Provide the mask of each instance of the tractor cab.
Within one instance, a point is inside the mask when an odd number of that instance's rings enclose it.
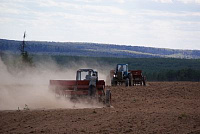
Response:
[[[93,70],[94,69],[79,69],[77,72],[76,76],[76,80],[82,80],[80,81],[85,80],[90,80],[91,77],[94,73],[96,77],[97,75],[97,80],[98,78],[98,72]]]
[[[116,73],[115,71],[116,75],[118,71],[119,72],[121,73],[121,71],[124,76],[128,75],[128,64],[117,64],[116,69]]]

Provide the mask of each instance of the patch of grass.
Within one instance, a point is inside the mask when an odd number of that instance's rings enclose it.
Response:
[[[134,103],[137,101],[134,97],[132,101]]]
[[[185,113],[183,113],[179,115],[178,118],[179,119],[184,119],[188,117]]]

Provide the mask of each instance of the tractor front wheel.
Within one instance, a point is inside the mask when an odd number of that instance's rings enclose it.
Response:
[[[111,81],[111,86],[116,86],[117,85],[117,81],[113,78]]]
[[[125,82],[127,88],[128,85],[129,87],[129,79],[127,78]]]
[[[129,86],[132,86],[132,76],[133,75],[129,74]]]

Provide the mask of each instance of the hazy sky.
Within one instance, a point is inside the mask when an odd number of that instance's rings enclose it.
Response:
[[[23,33],[26,29],[27,36],[27,40],[52,41],[65,41],[86,42],[105,43],[127,45],[131,45],[153,47],[173,48],[184,49],[200,49],[200,0],[0,0],[0,38],[7,39],[22,40]]]

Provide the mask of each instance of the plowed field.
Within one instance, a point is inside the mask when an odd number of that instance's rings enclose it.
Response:
[[[200,83],[196,82],[149,82],[146,87],[141,86],[127,87],[122,86],[114,87],[106,87],[111,89],[112,93],[112,107],[98,108],[72,109],[26,110],[6,110],[0,111],[0,133],[64,133],[68,134],[79,133],[98,133],[107,134],[111,133],[115,134],[119,133],[144,134],[150,133],[177,134],[200,134]]]

